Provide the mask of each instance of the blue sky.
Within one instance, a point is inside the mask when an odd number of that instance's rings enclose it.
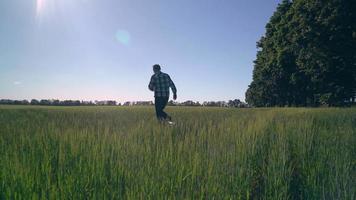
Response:
[[[178,89],[178,101],[193,100],[197,101],[214,100],[244,99],[244,94],[252,78],[253,62],[256,56],[256,43],[265,31],[265,26],[280,1],[272,0],[75,0],[5,0],[0,2],[0,98],[21,99],[59,99],[100,100],[111,99],[119,101],[150,100],[154,97],[147,87],[152,71],[152,64],[161,64],[163,71],[170,74]]]

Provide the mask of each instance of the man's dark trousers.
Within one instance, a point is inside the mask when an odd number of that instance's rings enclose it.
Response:
[[[163,111],[166,106],[168,102],[169,97],[155,97],[155,105],[156,115],[159,120],[163,120],[168,118],[167,117],[169,118],[169,116]]]

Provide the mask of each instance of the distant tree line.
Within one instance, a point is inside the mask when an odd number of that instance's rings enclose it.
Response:
[[[128,101],[124,103],[123,102],[123,106],[149,106],[154,105],[153,101]]]
[[[195,102],[190,100],[182,102],[176,102],[172,100],[168,102],[168,105],[171,106],[193,106],[216,107],[232,107],[241,108],[245,108],[249,107],[248,104],[243,102],[238,99],[234,99],[236,100],[222,101],[205,101],[201,103],[197,101]]]
[[[266,27],[266,33],[257,44],[258,50],[256,59],[254,63],[253,80],[246,92],[246,100],[250,105],[259,107],[264,106],[318,106],[322,105],[335,106],[349,105],[355,103],[356,89],[356,0],[351,0],[282,0]]]
[[[31,101],[25,100],[18,100],[4,99],[0,99],[0,104],[5,105],[35,105],[54,106],[94,106],[98,105],[103,106],[113,106],[120,105],[115,101],[111,100],[103,101],[88,101],[70,100],[66,100],[60,101],[62,100],[42,99],[43,100],[32,99]]]
[[[154,105],[153,101],[128,101],[122,104],[112,100],[102,101],[90,101],[68,100],[63,100],[65,101],[57,100],[44,99],[40,100],[32,99],[31,101],[25,100],[19,100],[1,99],[0,104],[5,105],[32,105],[55,106],[150,106]],[[168,102],[168,106],[193,106],[216,107],[228,107],[245,108],[249,107],[248,104],[243,102],[238,99],[233,100],[225,101],[205,101],[201,103],[197,101],[192,101],[190,100],[182,102],[177,102],[172,100]]]
[[[205,101],[201,103],[198,101],[194,101],[190,100],[182,102],[178,102],[176,101],[170,100],[167,105],[170,106],[188,106],[197,107],[201,106],[210,107],[228,107],[245,108],[249,107],[248,104],[243,102],[238,99],[234,99],[236,100],[222,101]],[[153,101],[128,101],[124,103],[123,102],[123,106],[149,106],[154,105]]]

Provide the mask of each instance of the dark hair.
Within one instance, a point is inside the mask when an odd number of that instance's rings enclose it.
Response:
[[[153,64],[153,69],[156,70],[161,70],[161,68],[159,64],[155,64],[154,66]]]

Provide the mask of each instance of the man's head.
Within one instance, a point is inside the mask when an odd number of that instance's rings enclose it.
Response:
[[[161,71],[161,68],[159,64],[155,64],[154,66],[153,64],[153,69],[154,73],[157,73]]]

